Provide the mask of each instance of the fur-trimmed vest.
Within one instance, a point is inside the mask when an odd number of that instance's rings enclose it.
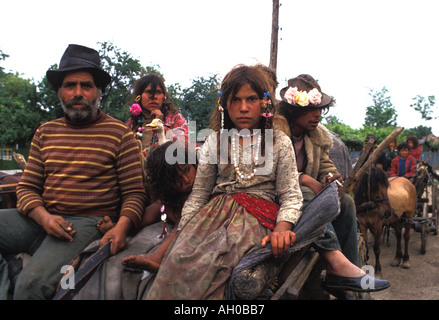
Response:
[[[308,132],[304,134],[304,146],[306,153],[307,161],[306,166],[303,172],[320,182],[323,183],[325,178],[328,173],[333,173],[338,172],[334,164],[329,157],[329,150],[333,144],[331,136],[327,128],[323,125],[319,124],[316,130]]]

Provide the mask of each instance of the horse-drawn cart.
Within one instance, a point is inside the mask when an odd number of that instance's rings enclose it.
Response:
[[[421,233],[421,253],[426,254],[427,241],[429,232],[438,235],[438,216],[439,212],[438,203],[439,192],[438,190],[439,176],[434,171],[432,167],[428,162],[428,158],[418,163],[416,176],[414,178],[413,182],[416,189],[417,195],[416,216],[411,219],[414,227],[414,230]]]
[[[301,244],[300,249],[296,250],[282,260],[267,259],[253,268],[244,268],[244,272],[238,275],[236,285],[234,292],[236,294],[235,298],[242,299],[269,299],[273,300],[288,299],[328,299],[329,295],[320,288],[324,268],[318,253],[311,247],[311,240],[309,243]],[[338,206],[338,201],[334,201],[337,197],[337,187],[333,185],[332,191],[328,190],[326,197],[322,204],[317,204],[313,211],[322,213],[321,218],[317,213],[315,221],[319,221],[319,224],[326,219],[332,220],[334,217],[329,214],[329,210],[335,210]],[[255,284],[261,286],[262,289],[257,296],[250,296],[258,291],[255,289]],[[106,296],[106,293],[92,291],[90,297],[96,293],[96,297]],[[246,288],[250,288],[250,295],[245,296],[249,292],[245,292]],[[112,270],[108,265],[106,270]],[[311,231],[316,231],[313,226]],[[307,223],[308,227],[313,224]],[[240,289],[240,295],[237,294]],[[115,264],[120,265],[120,262]]]

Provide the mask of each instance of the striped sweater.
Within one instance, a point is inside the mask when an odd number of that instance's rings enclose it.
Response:
[[[107,115],[99,110],[98,118],[86,124],[75,125],[62,118],[48,122],[39,127],[32,140],[28,161],[21,179],[17,188],[17,207],[19,212],[26,216],[34,208],[38,206],[45,206],[50,213],[83,216],[102,216],[107,215],[113,217],[126,216],[131,219],[137,230],[143,215],[146,197],[142,179],[141,154],[134,136],[130,129],[121,122]]]

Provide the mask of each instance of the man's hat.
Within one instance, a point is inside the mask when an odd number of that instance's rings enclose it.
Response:
[[[60,61],[58,70],[48,70],[46,73],[47,79],[56,90],[60,87],[66,73],[71,71],[82,70],[90,71],[93,75],[96,86],[101,88],[103,92],[105,88],[111,81],[111,76],[100,67],[100,59],[99,54],[96,50],[80,45],[70,44],[65,51]]]
[[[288,86],[280,90],[280,95],[283,101],[293,106],[302,107],[324,107],[330,104],[334,100],[329,96],[322,92],[320,87],[316,80],[311,76],[307,74],[302,74],[294,78],[288,80]]]

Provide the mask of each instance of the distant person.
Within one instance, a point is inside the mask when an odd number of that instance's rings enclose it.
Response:
[[[384,171],[385,171],[388,175],[390,170],[392,161],[398,154],[397,145],[397,141],[398,140],[394,139],[388,143],[388,148],[384,150],[378,158],[376,162],[376,166]]]
[[[422,152],[421,153],[421,149],[419,146],[419,142],[417,137],[415,136],[411,136],[407,137],[406,141],[410,148],[410,154],[418,161],[420,160]]]
[[[100,246],[111,241],[111,255],[125,247],[127,233],[138,228],[143,214],[146,197],[142,179],[141,156],[135,137],[125,124],[107,115],[100,110],[99,103],[102,93],[111,80],[110,74],[101,69],[99,54],[93,49],[78,45],[69,45],[61,59],[59,69],[47,71],[47,78],[56,91],[64,112],[64,117],[40,125],[33,138],[26,167],[17,188],[17,209],[0,211],[0,290],[1,298],[5,298],[9,288],[8,273],[2,255],[32,251],[32,256],[19,275],[16,283],[13,299],[51,299],[62,276],[62,268],[92,242],[101,238]],[[98,220],[107,215],[116,221],[116,225],[102,236],[96,227]],[[36,241],[43,235],[43,242]]]
[[[401,176],[408,178],[413,177],[416,173],[416,160],[410,153],[410,147],[407,142],[402,142],[398,147],[398,154],[392,161],[391,167],[389,175],[390,177]]]

